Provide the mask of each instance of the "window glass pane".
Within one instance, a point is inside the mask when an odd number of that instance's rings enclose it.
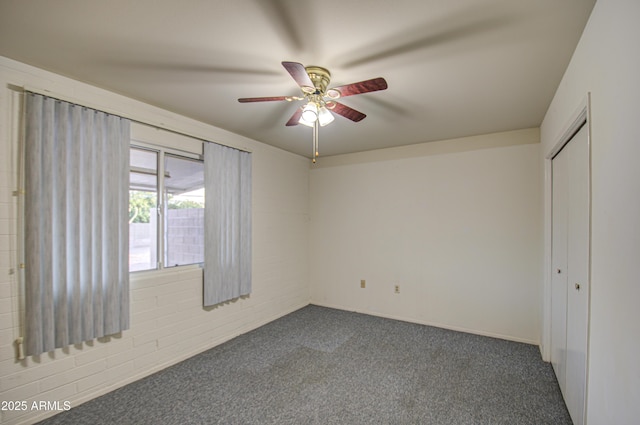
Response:
[[[166,210],[165,233],[165,266],[170,267],[189,264],[202,263],[204,259],[204,169],[202,161],[165,154],[164,190]]]
[[[157,269],[157,185],[158,153],[153,151],[131,148],[130,153],[130,179],[129,202],[129,271],[135,271]]]

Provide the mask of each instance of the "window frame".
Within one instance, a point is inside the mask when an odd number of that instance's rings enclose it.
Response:
[[[156,263],[156,267],[143,270],[128,271],[131,274],[139,274],[153,272],[161,272],[164,270],[173,270],[181,268],[203,268],[203,263],[197,263],[178,265],[167,267],[165,263],[166,225],[165,221],[166,217],[165,186],[165,179],[159,177],[165,175],[165,154],[201,162],[204,164],[204,155],[189,151],[172,148],[159,144],[155,144],[138,140],[132,137],[129,145],[129,149],[135,149],[151,151],[157,153],[157,196],[156,213],[157,217],[156,224],[156,244],[157,248]]]

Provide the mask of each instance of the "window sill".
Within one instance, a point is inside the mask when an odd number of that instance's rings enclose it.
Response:
[[[186,265],[176,266],[159,269],[146,270],[134,271],[129,273],[131,280],[151,278],[155,276],[161,276],[166,275],[172,273],[179,273],[192,271],[199,270],[203,270],[203,265],[197,264]]]

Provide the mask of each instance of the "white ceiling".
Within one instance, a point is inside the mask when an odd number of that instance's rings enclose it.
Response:
[[[367,118],[357,124],[341,117],[320,130],[320,154],[324,156],[539,126],[596,0],[183,0],[0,0],[0,55],[96,85],[298,154],[311,154],[311,129],[303,126],[284,127],[298,105],[290,102],[237,103],[239,97],[298,95],[300,90],[280,61],[291,61],[328,68],[333,75],[330,87],[382,76],[388,81],[388,90],[345,98],[341,102],[366,114]]]

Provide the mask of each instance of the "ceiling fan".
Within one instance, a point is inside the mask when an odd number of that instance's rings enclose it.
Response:
[[[333,121],[334,117],[331,111],[352,121],[358,122],[365,118],[365,114],[339,102],[336,100],[344,97],[387,89],[388,85],[385,79],[381,77],[331,88],[327,88],[330,82],[331,74],[326,68],[315,66],[305,66],[299,63],[286,61],[281,63],[300,87],[302,91],[302,97],[296,96],[286,96],[239,98],[239,102],[244,103],[274,101],[293,101],[303,100],[307,103],[298,108],[287,122],[286,126],[293,126],[301,124],[314,128],[313,163],[318,155],[318,126],[325,126]]]

